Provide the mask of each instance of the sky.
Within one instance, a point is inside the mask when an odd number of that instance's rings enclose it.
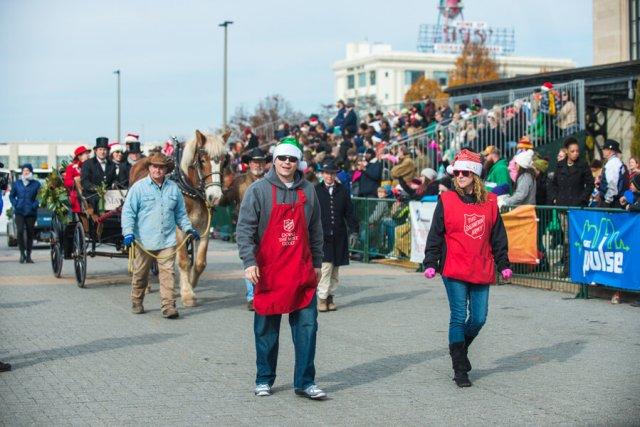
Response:
[[[164,140],[170,135],[189,136],[197,129],[219,128],[222,122],[223,30],[217,24],[230,19],[228,43],[228,116],[239,106],[252,110],[258,101],[271,94],[282,94],[295,108],[309,114],[320,110],[319,105],[334,102],[334,80],[331,64],[345,57],[346,43],[353,41],[390,42],[394,50],[415,51],[419,24],[437,21],[437,0],[406,0],[402,2],[329,0],[310,2],[295,1],[191,0],[0,0],[0,142],[31,140],[93,142],[97,136],[116,137],[116,68],[122,72],[122,132],[139,132],[143,141]],[[592,65],[592,0],[464,0],[465,20],[484,21],[495,27],[514,27],[516,36],[516,55],[571,58],[580,66]]]

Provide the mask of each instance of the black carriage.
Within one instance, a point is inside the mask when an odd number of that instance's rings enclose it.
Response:
[[[95,212],[78,190],[83,212],[79,214],[74,213],[64,219],[54,215],[52,221],[51,256],[51,263],[53,272],[56,277],[61,277],[63,260],[73,260],[76,283],[81,288],[85,286],[87,267],[87,257],[93,257],[128,258],[128,249],[124,247],[120,219],[120,213],[127,190],[110,190],[104,195],[105,203],[105,211]]]

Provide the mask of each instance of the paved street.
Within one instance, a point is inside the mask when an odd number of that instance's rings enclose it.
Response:
[[[473,388],[459,389],[452,383],[447,344],[448,309],[441,280],[426,282],[421,275],[395,267],[357,264],[343,269],[338,312],[320,315],[316,381],[330,393],[330,401],[312,402],[294,396],[291,389],[293,360],[288,324],[283,321],[279,373],[273,397],[255,398],[252,393],[255,366],[252,329],[253,315],[244,309],[244,286],[235,246],[214,240],[209,255],[209,265],[198,291],[201,307],[180,310],[180,320],[167,321],[160,317],[158,289],[145,300],[147,315],[130,315],[129,286],[125,260],[88,259],[87,289],[78,289],[72,277],[72,263],[65,262],[61,280],[51,274],[48,249],[35,251],[35,265],[18,265],[16,249],[7,249],[5,236],[1,236],[0,257],[0,359],[14,364],[14,371],[0,374],[0,425],[108,424],[113,425],[155,424],[278,425],[321,424],[434,425],[571,425],[638,424],[640,417],[640,310],[626,305],[613,306],[603,300],[575,301],[570,295],[506,285],[492,289],[488,323],[471,349]]]

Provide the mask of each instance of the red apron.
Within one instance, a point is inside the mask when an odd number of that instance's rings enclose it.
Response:
[[[268,225],[260,242],[256,256],[260,277],[255,288],[254,301],[254,309],[260,315],[286,314],[307,307],[315,294],[317,286],[316,274],[313,266],[304,207],[306,196],[301,189],[297,189],[297,201],[292,204],[277,204],[276,195],[277,188],[272,185],[272,209]]]

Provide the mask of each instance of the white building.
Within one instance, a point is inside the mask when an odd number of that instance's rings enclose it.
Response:
[[[443,88],[448,84],[449,73],[453,70],[457,55],[429,53],[392,51],[391,45],[376,43],[362,42],[347,44],[345,59],[335,62],[332,67],[335,75],[335,99],[356,102],[364,97],[374,96],[379,105],[393,108],[403,103],[404,96],[412,84],[422,76],[438,81]],[[575,63],[569,59],[561,59],[507,56],[497,56],[495,59],[499,66],[500,77],[505,78],[538,73],[544,71],[552,71],[576,67]]]

